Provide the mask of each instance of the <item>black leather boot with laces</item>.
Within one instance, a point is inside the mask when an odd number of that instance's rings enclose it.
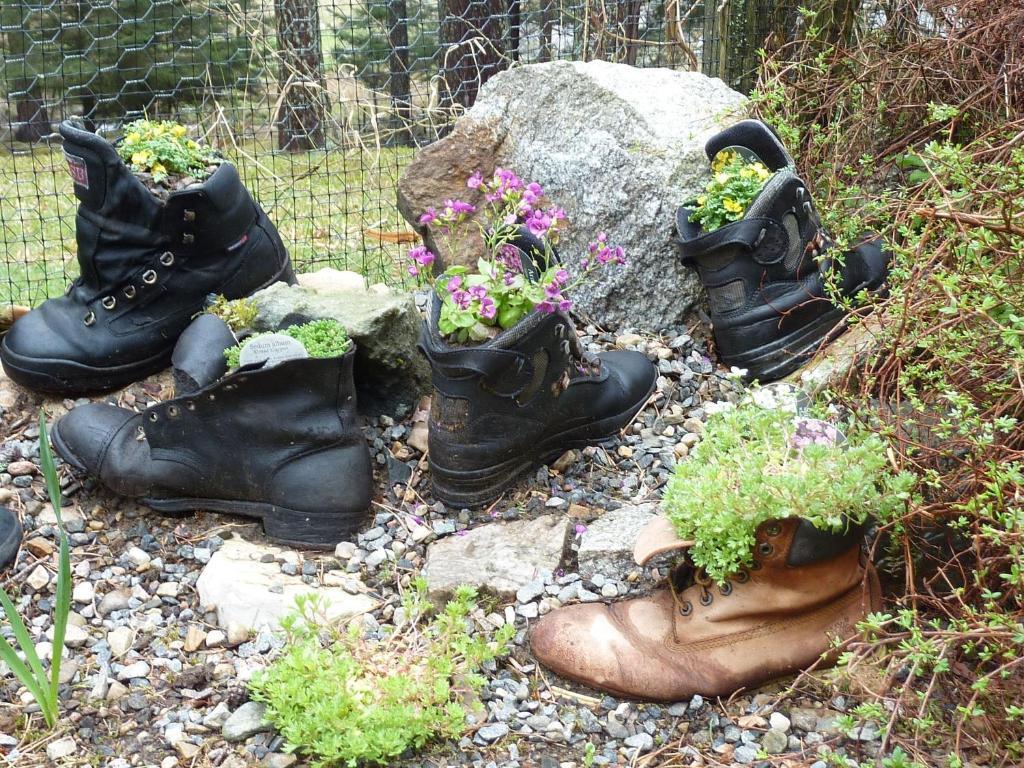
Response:
[[[562,311],[549,314],[534,312],[487,343],[463,347],[449,346],[437,330],[441,301],[435,294],[420,345],[431,365],[434,391],[429,419],[428,456],[435,497],[451,508],[478,507],[495,500],[523,474],[552,460],[569,448],[592,445],[611,437],[630,422],[654,390],[657,370],[642,353],[614,350],[592,358],[581,349],[572,319]]]
[[[848,309],[835,302],[828,288],[830,282],[842,299],[856,300],[863,292],[882,293],[890,256],[870,234],[838,257],[831,238],[825,231],[803,180],[796,175],[793,160],[774,132],[764,122],[746,119],[711,138],[706,145],[706,154],[711,161],[722,150],[732,150],[749,159],[761,161],[773,174],[741,219],[707,233],[689,219],[697,203],[689,203],[677,212],[677,226],[683,262],[696,267],[707,292],[716,346],[723,364],[747,370],[746,378],[764,383],[784,377],[805,363],[820,347],[846,330]]]
[[[225,162],[205,181],[171,193],[166,202],[153,195],[123,163],[114,147],[102,138],[65,121],[59,128],[79,205],[75,223],[80,274],[63,297],[47,300],[12,326],[0,347],[0,359],[10,378],[29,388],[69,396],[121,387],[166,367],[178,336],[201,309],[209,293],[238,299],[279,280],[295,282],[287,252],[273,224],[242,184],[235,167]]]

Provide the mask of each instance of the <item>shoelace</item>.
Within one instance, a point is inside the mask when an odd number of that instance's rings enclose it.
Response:
[[[687,559],[673,570],[669,577],[669,585],[674,603],[679,614],[684,617],[692,614],[694,607],[690,600],[682,598],[682,593],[695,584],[700,585],[700,595],[697,601],[704,607],[710,606],[715,598],[711,590],[715,585],[703,568],[696,567]],[[760,569],[760,563],[755,559],[750,569],[743,569],[718,586],[720,596],[725,597],[733,593],[733,584],[745,584],[750,578],[750,571]],[[676,625],[673,621],[673,636],[676,632]]]

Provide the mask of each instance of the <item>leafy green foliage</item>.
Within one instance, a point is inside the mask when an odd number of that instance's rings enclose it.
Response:
[[[345,328],[335,320],[322,319],[299,325],[291,326],[275,333],[283,333],[301,342],[311,358],[327,358],[340,356],[347,352],[351,343]],[[237,345],[224,351],[229,368],[238,368],[242,345]],[[247,340],[266,334],[253,334]]]
[[[125,126],[123,139],[118,146],[118,153],[130,166],[133,171],[152,174],[154,181],[160,183],[172,175],[188,175],[200,180],[209,175],[208,166],[220,163],[221,159],[212,149],[202,146],[187,136],[187,130],[183,125],[170,121],[137,120]]]
[[[226,323],[233,332],[238,332],[252,327],[258,314],[258,310],[254,302],[250,299],[244,298],[233,300],[229,300],[222,295],[217,295],[211,304],[206,308],[205,312],[218,317]]]
[[[887,518],[906,504],[911,477],[890,474],[883,441],[873,434],[854,428],[842,445],[813,443],[794,448],[796,426],[792,414],[780,409],[766,409],[750,402],[710,415],[704,436],[687,461],[677,465],[665,491],[664,509],[681,537],[695,542],[689,553],[694,565],[703,568],[711,579],[721,583],[744,567],[752,566],[756,528],[766,521],[800,516],[824,531],[840,532],[873,516]]]
[[[711,232],[730,222],[740,220],[773,174],[762,162],[746,158],[734,150],[721,150],[712,161],[712,177],[706,185],[704,193],[697,198],[698,206],[690,216],[690,221],[699,224],[705,232]]]
[[[0,604],[22,656],[20,656],[6,639],[0,634],[0,658],[32,695],[39,706],[48,727],[55,728],[59,714],[59,678],[71,600],[71,583],[70,548],[61,513],[61,495],[59,481],[50,448],[44,415],[41,411],[39,419],[40,460],[49,496],[56,516],[59,539],[59,562],[53,613],[53,650],[49,676],[44,670],[29,632],[6,591],[0,588]]]
[[[288,640],[282,655],[249,683],[253,699],[267,703],[268,716],[287,741],[287,750],[304,754],[314,767],[388,763],[409,749],[417,749],[437,738],[458,738],[466,728],[466,699],[481,689],[484,680],[476,673],[481,665],[505,653],[515,629],[506,624],[490,639],[481,634],[471,634],[471,615],[476,609],[476,593],[469,587],[461,587],[441,612],[429,618],[425,582],[419,578],[402,598],[407,621],[378,643],[362,638],[356,622],[346,631],[327,621],[317,596],[297,597],[298,611],[281,622]]]

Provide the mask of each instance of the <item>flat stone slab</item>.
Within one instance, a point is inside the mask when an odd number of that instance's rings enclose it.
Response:
[[[462,535],[448,536],[429,545],[423,572],[431,599],[442,600],[451,595],[458,586],[465,584],[510,600],[519,588],[536,579],[544,571],[553,573],[560,567],[567,544],[571,524],[567,518],[547,515],[536,519],[504,523],[492,523],[475,528]]]
[[[284,574],[276,559],[289,550],[254,544],[235,536],[215,552],[200,574],[196,585],[202,607],[216,610],[219,627],[226,629],[233,623],[254,631],[264,626],[276,629],[282,618],[294,610],[296,596],[303,594],[317,594],[323,599],[328,619],[343,621],[372,610],[377,603],[365,593],[351,594],[340,586],[321,586],[315,588],[303,582],[300,576]],[[268,555],[275,557],[272,562],[260,562]],[[346,574],[351,581],[358,581],[354,575]]]
[[[658,504],[652,502],[625,506],[609,511],[588,525],[587,530],[582,534],[578,552],[579,572],[582,577],[589,579],[597,573],[621,580],[638,567],[633,556],[634,545],[640,532],[658,513]]]

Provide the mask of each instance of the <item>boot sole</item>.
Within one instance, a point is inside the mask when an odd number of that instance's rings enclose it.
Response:
[[[544,439],[535,449],[521,456],[484,468],[472,470],[451,470],[429,462],[434,498],[452,508],[478,508],[496,500],[525,474],[556,459],[568,449],[589,446],[612,437],[642,409],[656,388],[656,380],[640,401],[621,413],[562,432]]]
[[[70,360],[55,358],[30,358],[11,352],[5,338],[0,345],[0,360],[9,377],[18,384],[34,391],[58,395],[79,395],[88,393],[108,391],[126,386],[161,371],[170,365],[174,342],[159,353],[139,361],[117,366],[92,366]],[[287,263],[274,277],[256,290],[260,290],[281,281],[294,285],[296,281],[291,264]]]
[[[807,363],[822,347],[834,341],[850,328],[843,320],[851,314],[856,314],[858,310],[850,312],[840,308],[834,308],[807,326],[800,328],[773,342],[743,354],[723,358],[723,363],[747,370],[744,381],[748,382],[757,381],[762,384],[783,379]],[[873,289],[866,285],[859,287],[854,295],[867,288],[873,297],[884,298],[888,293],[887,287],[883,284]]]

